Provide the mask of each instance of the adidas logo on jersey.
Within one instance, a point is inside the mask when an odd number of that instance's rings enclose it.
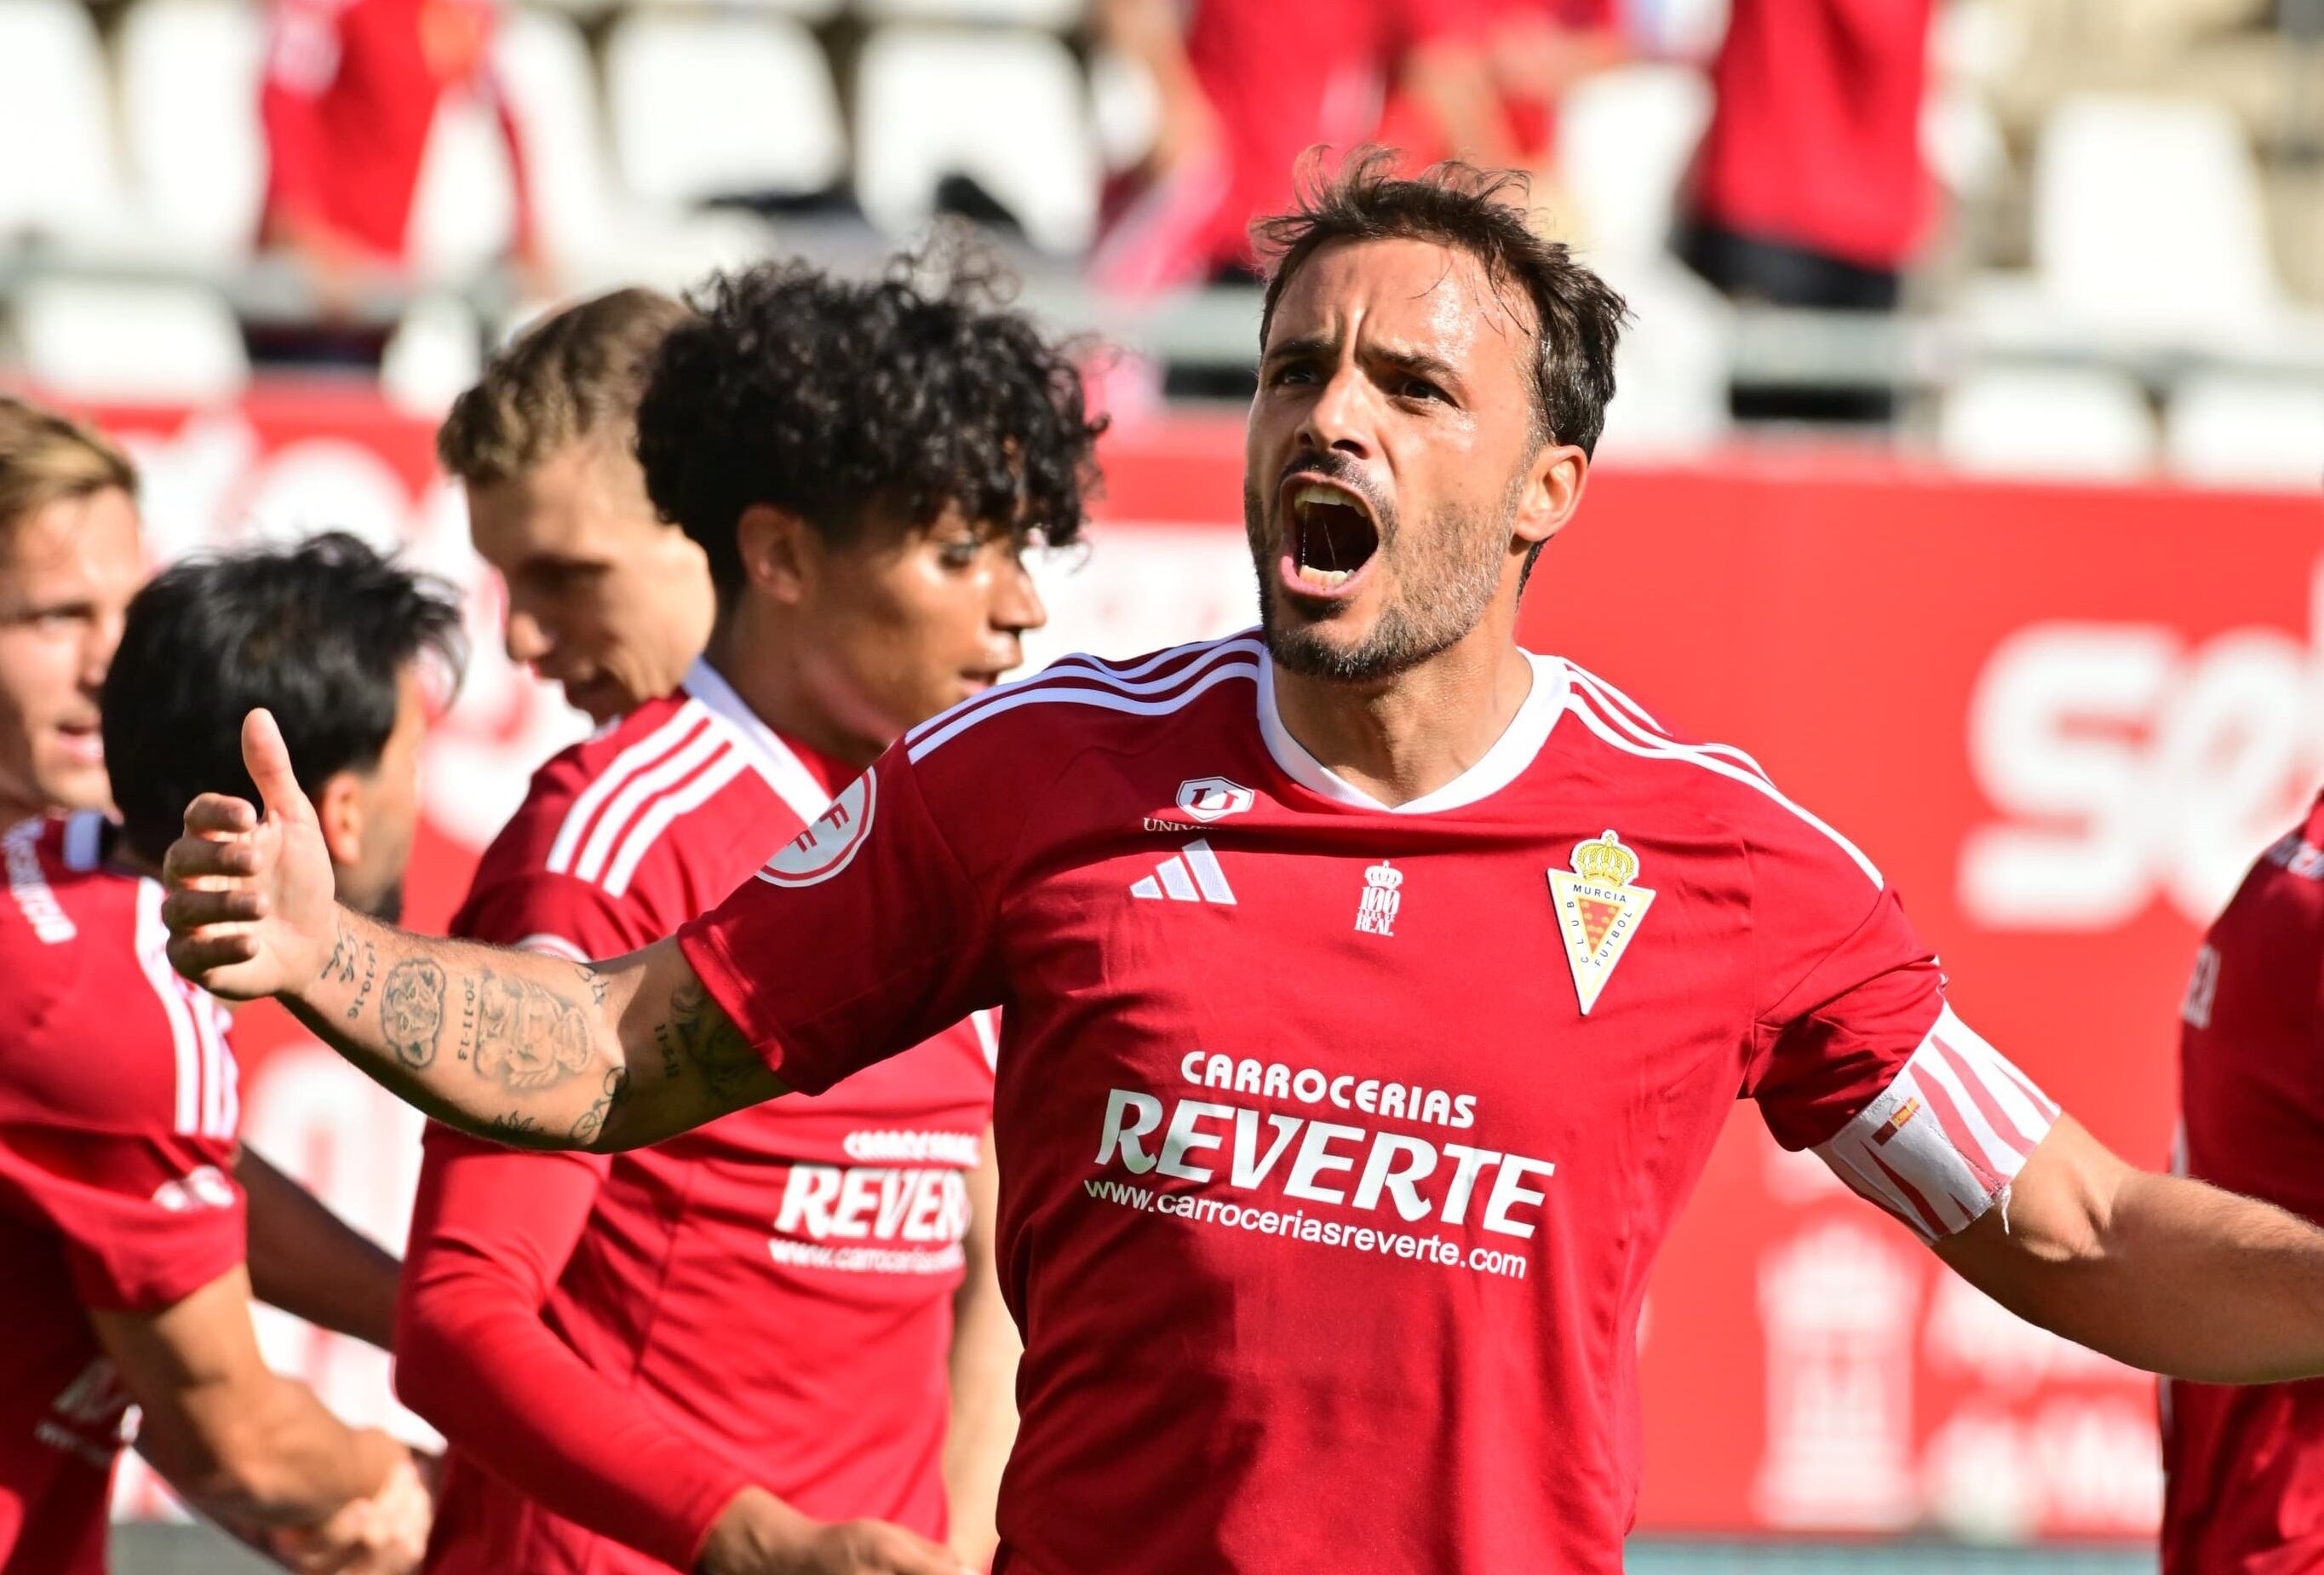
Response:
[[[1236,899],[1215,854],[1204,838],[1187,843],[1183,849],[1160,862],[1154,874],[1137,880],[1130,888],[1132,898],[1234,905]]]

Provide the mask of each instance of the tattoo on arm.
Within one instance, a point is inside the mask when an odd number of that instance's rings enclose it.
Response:
[[[673,1082],[688,1074],[699,1079],[715,1102],[728,1098],[742,1079],[759,1065],[756,1052],[697,981],[688,981],[671,993],[668,1017],[655,1027],[655,1038],[666,1079]]]
[[[444,970],[432,959],[414,958],[397,963],[388,973],[380,1005],[383,1035],[404,1066],[417,1070],[427,1066],[434,1060],[444,1021],[446,980]],[[367,977],[363,988],[370,988]]]
[[[353,1022],[358,1018],[372,989],[377,968],[377,949],[368,940],[352,940],[342,928],[336,937],[333,952],[326,966],[325,977],[335,977],[344,984],[358,984],[355,994],[345,1011],[345,1019]]]
[[[628,1090],[629,1074],[626,1068],[616,1067],[604,1073],[600,1098],[572,1124],[568,1135],[573,1142],[586,1145],[596,1140],[614,1107],[624,1098]]]
[[[540,1090],[561,1083],[587,1066],[593,1058],[591,1015],[572,999],[523,977],[479,968],[474,984],[474,1066],[478,1074],[518,1091]]]
[[[519,1112],[510,1111],[494,1117],[485,1127],[484,1135],[492,1139],[515,1146],[527,1146],[526,1138],[539,1135],[542,1128],[537,1117]]]

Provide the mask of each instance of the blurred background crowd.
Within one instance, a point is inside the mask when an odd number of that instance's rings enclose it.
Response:
[[[391,400],[429,412],[470,380],[482,351],[544,301],[619,282],[681,285],[709,266],[778,250],[867,261],[939,213],[963,215],[1014,247],[1037,308],[1130,348],[1107,382],[1124,419],[1161,400],[1240,397],[1256,321],[1245,223],[1285,197],[1301,149],[1370,141],[1529,169],[1550,218],[1631,297],[1638,316],[1608,440],[1612,455],[1700,452],[1748,422],[1897,440],[1980,470],[2300,483],[2316,477],[2324,418],[2324,0],[0,0],[0,366],[61,395],[106,401],[216,399],[273,363],[378,377]]]

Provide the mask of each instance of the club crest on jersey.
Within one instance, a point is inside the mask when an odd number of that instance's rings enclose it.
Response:
[[[1657,894],[1633,883],[1638,870],[1638,857],[1609,828],[1600,838],[1578,843],[1571,857],[1572,870],[1549,869],[1546,874],[1556,906],[1559,928],[1583,1015],[1591,1012]]]
[[[1177,808],[1198,821],[1209,823],[1250,810],[1256,799],[1253,791],[1222,776],[1213,776],[1184,781],[1177,789]]]
[[[1395,869],[1386,858],[1365,870],[1366,886],[1353,926],[1358,932],[1393,938],[1395,922],[1400,904],[1400,887],[1405,878],[1403,872]]]
[[[807,886],[829,879],[845,868],[861,848],[871,828],[876,800],[875,773],[870,769],[839,792],[822,814],[775,853],[761,870],[757,878],[779,886]]]

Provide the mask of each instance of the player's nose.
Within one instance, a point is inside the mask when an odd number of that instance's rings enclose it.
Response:
[[[538,662],[548,655],[553,645],[542,624],[529,612],[512,607],[504,625],[504,649],[512,664],[522,666]]]
[[[1028,564],[1021,556],[1011,557],[1006,568],[996,577],[991,618],[992,627],[1011,636],[1044,626],[1048,619],[1046,606]]]
[[[1303,446],[1317,451],[1334,451],[1358,458],[1370,458],[1374,445],[1368,384],[1354,365],[1336,366],[1307,405],[1297,435]]]

